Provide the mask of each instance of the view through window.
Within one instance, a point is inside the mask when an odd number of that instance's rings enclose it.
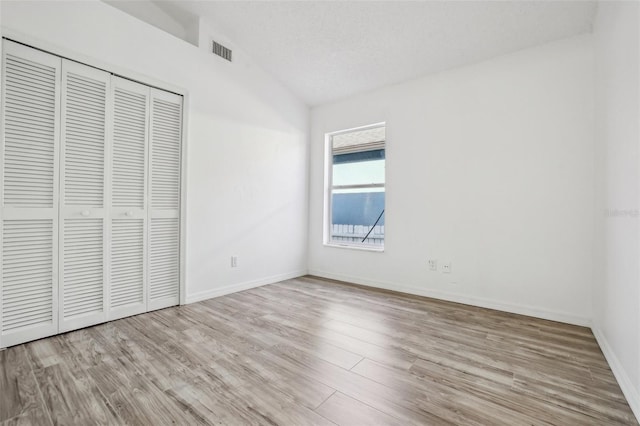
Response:
[[[376,125],[344,132],[339,132],[329,135],[331,153],[327,171],[330,175],[329,199],[330,205],[330,213],[327,224],[329,244],[372,247],[382,249],[384,246],[385,228],[385,125]]]

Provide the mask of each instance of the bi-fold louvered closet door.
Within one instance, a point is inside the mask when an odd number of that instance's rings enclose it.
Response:
[[[2,118],[1,229],[0,348],[106,321],[178,304],[179,300],[180,194],[182,97],[116,76],[109,73],[5,40],[3,45]]]
[[[61,58],[6,42],[3,47],[2,104],[2,171],[1,212],[2,216],[1,291],[1,328],[0,342],[4,347],[56,333],[58,329],[58,227],[60,124],[60,88]]]
[[[106,245],[108,238],[106,218],[108,207],[107,197],[108,141],[108,123],[107,112],[109,108],[110,74],[84,65],[64,60],[62,64],[61,158],[60,211],[60,248],[59,252],[60,270],[59,324],[61,332],[101,322],[107,319],[105,306],[107,258]]]

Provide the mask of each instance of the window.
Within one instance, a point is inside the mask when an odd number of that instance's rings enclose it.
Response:
[[[384,249],[385,224],[385,124],[378,124],[356,129],[327,134],[327,188],[325,218],[326,228],[324,244],[379,249]]]

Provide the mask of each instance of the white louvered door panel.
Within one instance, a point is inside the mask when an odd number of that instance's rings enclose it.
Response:
[[[148,311],[179,304],[180,276],[180,189],[182,114],[182,96],[152,88],[151,93],[150,144],[150,165],[149,254],[148,270],[149,282]]]
[[[61,235],[60,260],[59,327],[62,332],[106,321],[107,278],[106,273],[107,236],[106,215],[107,210],[106,181],[107,167],[108,116],[110,108],[110,74],[75,62],[62,60],[62,77],[61,162],[62,168],[60,202]]]
[[[2,105],[2,142],[0,150],[2,169],[0,176],[0,216],[2,223],[0,236],[2,251],[0,259],[0,347],[5,347],[58,333],[57,305],[58,301],[58,187],[60,80],[61,58],[8,41],[3,41]]]
[[[147,308],[146,270],[147,254],[147,181],[149,110],[149,87],[113,76],[112,81],[113,101],[112,136],[110,232],[110,269],[109,320],[146,312]]]

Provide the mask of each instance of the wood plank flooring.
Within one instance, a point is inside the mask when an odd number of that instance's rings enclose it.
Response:
[[[88,424],[374,425],[637,425],[636,421],[589,329],[425,298],[375,290],[309,277],[303,277],[185,306],[156,311],[9,348],[0,353],[0,424]]]

